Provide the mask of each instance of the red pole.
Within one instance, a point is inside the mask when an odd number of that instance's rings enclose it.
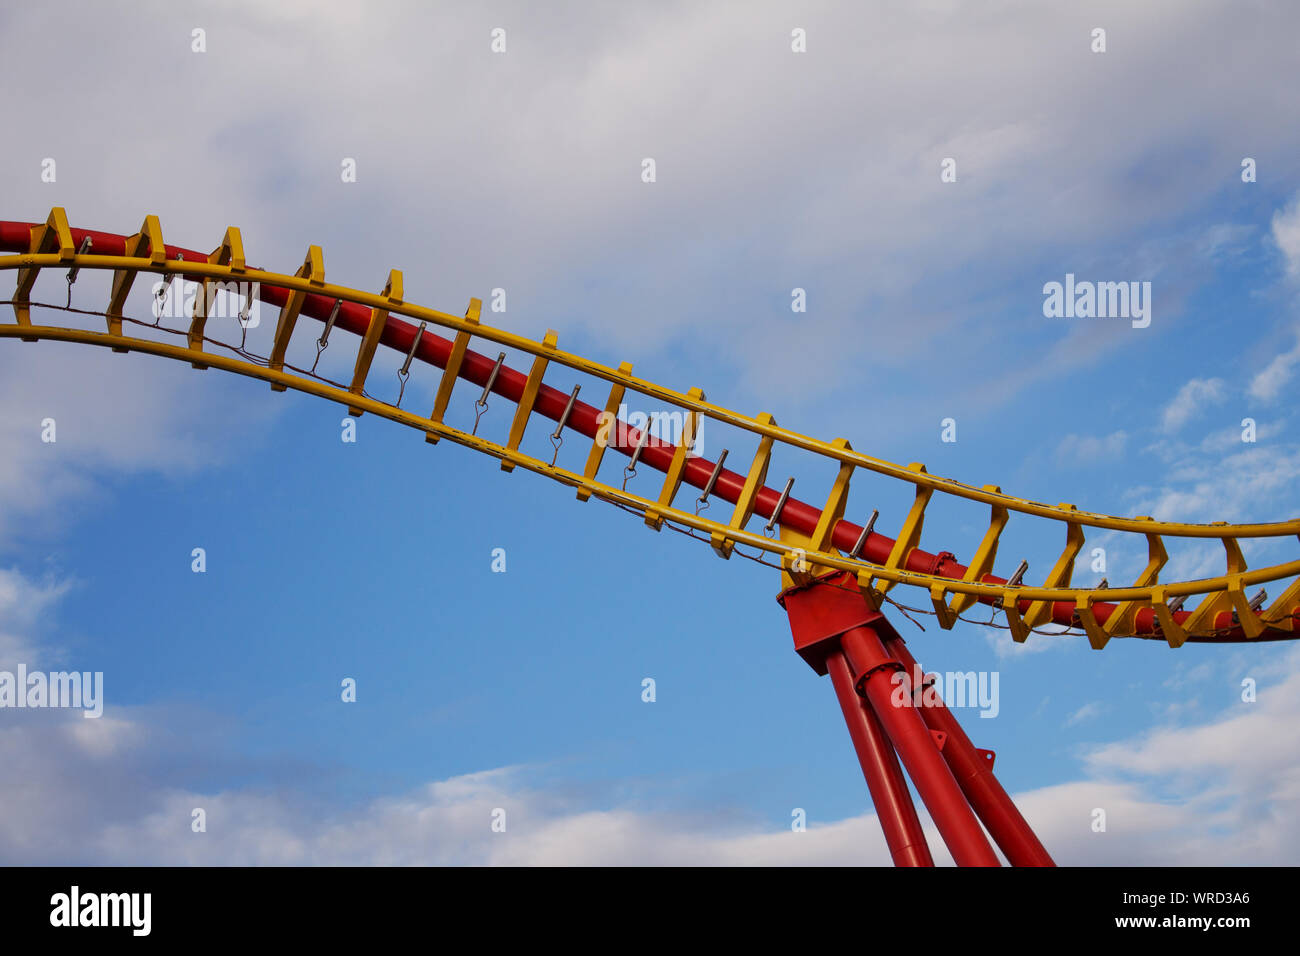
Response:
[[[947,763],[940,754],[925,723],[912,704],[910,693],[899,694],[897,705],[892,699],[898,686],[891,676],[902,668],[901,662],[889,656],[874,629],[869,626],[857,626],[842,634],[841,645],[857,677],[856,688],[867,701],[883,726],[958,866],[1000,866],[999,861]]]
[[[1013,866],[1055,866],[1053,860],[992,772],[990,760],[975,748],[951,711],[938,699],[932,703],[923,701],[919,709],[923,720],[931,730],[945,733],[947,738],[941,753],[961,789],[999,847]],[[887,638],[883,645],[903,663],[907,675],[920,674],[919,667],[902,640]]]
[[[842,651],[837,650],[826,656],[827,667],[875,807],[894,865],[902,867],[932,867],[934,863],[896,754],[878,719],[854,688],[853,672]]]

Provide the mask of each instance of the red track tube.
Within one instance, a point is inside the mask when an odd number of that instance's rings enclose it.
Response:
[[[896,686],[892,678],[897,669],[886,665],[890,659],[878,635],[870,627],[855,627],[841,636],[841,645],[858,679],[858,690],[864,696],[883,726],[954,859],[958,866],[1000,866],[1000,862],[951,771],[936,746],[928,728],[907,695],[901,694],[901,706],[895,706],[893,699]]]
[[[854,689],[853,673],[841,650],[827,656],[827,668],[854,746],[894,864],[900,867],[932,867],[934,863],[895,751],[875,714]]]
[[[946,552],[937,555],[915,548],[906,559],[906,569],[960,580],[967,568]],[[1188,636],[1189,643],[1259,642],[1293,639],[1293,633],[1268,628],[1259,638],[1247,638],[1240,626],[1231,627],[1231,612],[1223,612],[1212,624],[1217,628],[1232,628],[1217,636]],[[815,533],[821,509],[790,497],[781,512],[781,524],[807,535]],[[418,360],[444,369],[453,342],[426,330],[414,354]],[[394,315],[389,319],[379,341],[405,356],[417,334],[416,327]],[[574,405],[565,426],[593,439],[599,430],[601,409],[579,400]],[[33,223],[0,221],[0,252],[27,252]],[[543,384],[534,405],[535,413],[559,422],[568,404],[569,393]],[[125,236],[72,227],[73,242],[79,244],[85,235],[93,238],[92,255],[122,255]],[[479,386],[486,384],[496,361],[475,351],[466,351],[459,376]],[[646,442],[640,461],[661,472],[669,470],[676,446],[653,437]],[[523,392],[526,374],[502,365],[491,391],[517,403]],[[369,325],[369,308],[344,302],[336,325],[361,337]],[[860,551],[864,560],[879,564],[887,561],[895,540],[873,531]],[[723,468],[714,487],[714,495],[732,503],[739,498],[746,476]],[[684,468],[683,483],[702,489],[712,474],[714,463],[699,457],[691,457]],[[608,447],[629,457],[640,442],[640,431],[630,427],[611,430]],[[862,527],[841,519],[832,533],[832,546],[846,553],[853,549]],[[301,314],[324,322],[335,303],[329,297],[308,294]],[[763,487],[756,496],[755,514],[769,519],[782,493],[777,488]],[[1159,639],[1152,609],[1140,608],[1133,624],[1139,636]],[[1070,627],[1076,607],[1069,601],[1052,604],[1052,621]],[[278,307],[289,297],[285,289],[264,284],[260,288],[260,300]],[[207,254],[167,244],[168,259],[181,254],[189,261],[205,260]],[[1104,624],[1117,605],[1099,602],[1092,607],[1099,622]],[[988,573],[979,583],[1000,584],[1007,580]],[[1173,617],[1182,624],[1193,612],[1180,610]],[[980,596],[979,602],[993,605],[997,599]],[[1021,613],[1027,612],[1030,601],[1020,602]]]
[[[945,733],[947,738],[941,753],[970,804],[1011,865],[1050,867],[1056,864],[992,772],[988,760],[978,752],[951,711],[940,701],[919,707],[922,718],[931,730]],[[918,665],[901,639],[884,641],[887,651],[903,663],[910,684],[912,675],[919,673]]]

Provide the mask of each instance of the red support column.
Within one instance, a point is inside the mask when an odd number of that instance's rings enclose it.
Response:
[[[946,735],[942,755],[969,802],[1012,866],[1055,866],[1054,862],[992,772],[990,756],[975,748],[951,711],[940,700],[918,707],[928,728]],[[902,662],[908,675],[921,674],[919,667],[900,637],[886,640],[885,648]]]
[[[871,625],[853,627],[841,636],[841,644],[856,677],[856,688],[866,699],[883,726],[958,866],[1001,866],[965,796],[937,747],[926,724],[913,705],[909,688],[895,694],[899,685],[891,676],[902,669],[901,662],[889,656]]]
[[[894,863],[901,867],[932,867],[934,863],[896,754],[876,716],[855,690],[852,670],[842,651],[837,650],[827,655],[826,664]]]

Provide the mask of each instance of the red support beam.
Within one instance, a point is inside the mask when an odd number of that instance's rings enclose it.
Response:
[[[852,670],[841,651],[833,651],[827,658],[828,670],[879,819],[894,865],[901,867],[932,867],[934,863],[896,754],[878,719],[855,689]]]
[[[958,865],[999,866],[1000,862],[925,723],[913,705],[909,687],[900,691],[896,677],[903,668],[902,662],[886,653],[881,637],[901,640],[886,618],[867,603],[851,573],[842,572],[786,589],[777,599],[787,612],[796,651],[819,675],[830,673],[870,787],[872,776],[888,781],[889,765],[879,766],[880,747],[858,744],[877,725],[911,779]],[[894,803],[896,794],[887,781],[880,788],[887,798],[876,806],[889,841],[892,828],[900,847],[906,843],[907,821]],[[858,710],[849,706],[840,683],[847,683],[860,699]],[[864,705],[876,720],[865,727],[857,716]],[[843,664],[848,666],[847,682],[834,670]]]
[[[934,699],[925,699],[918,708],[929,729],[946,735],[942,755],[970,804],[1012,866],[1055,866],[1053,860],[992,772],[991,755],[976,749],[952,713],[934,694]],[[920,668],[900,637],[885,640],[885,649],[903,663],[906,675],[920,675]]]
[[[855,685],[878,717],[955,861],[960,866],[1000,866],[1000,862],[924,721],[912,703],[910,693],[895,693],[900,684],[892,677],[902,669],[901,661],[890,657],[875,629],[861,625],[841,635],[841,644],[856,677]]]

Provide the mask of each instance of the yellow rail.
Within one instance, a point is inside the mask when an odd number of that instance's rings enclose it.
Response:
[[[638,512],[654,528],[666,521],[702,534],[724,558],[740,543],[779,557],[795,582],[817,569],[853,571],[867,596],[878,603],[896,583],[926,589],[942,625],[950,628],[960,612],[982,597],[1004,609],[1017,640],[1051,617],[1053,603],[1067,602],[1076,609],[1074,620],[1099,648],[1111,637],[1132,635],[1135,616],[1147,607],[1154,612],[1164,638],[1174,645],[1239,624],[1250,638],[1292,631],[1300,602],[1300,582],[1291,585],[1267,610],[1251,606],[1243,589],[1300,574],[1300,560],[1250,570],[1240,556],[1240,539],[1300,535],[1300,519],[1255,524],[1196,524],[1111,516],[1017,498],[992,485],[976,487],[928,473],[922,465],[902,466],[856,452],[844,439],[826,442],[779,427],[770,415],[748,416],[706,401],[699,388],[683,393],[631,375],[631,365],[613,368],[557,348],[554,332],[539,342],[482,324],[478,308],[461,317],[402,301],[401,273],[393,272],[383,292],[375,294],[326,283],[320,250],[314,246],[295,276],[246,266],[238,230],[232,227],[210,257],[166,258],[156,217],[148,217],[140,232],[126,240],[127,256],[77,251],[63,211],[55,208],[46,224],[32,227],[30,252],[0,256],[0,269],[17,270],[19,277],[12,303],[16,322],[0,325],[0,338],[47,339],[138,351],[269,381],[277,391],[289,388],[338,402],[353,412],[367,411],[421,431],[433,442],[443,437],[499,459],[506,470],[519,466],[577,489],[580,498],[596,497]],[[616,406],[628,389],[682,410],[696,435],[703,417],[755,434],[760,448],[730,523],[713,521],[671,504],[681,485],[686,454],[677,454],[661,492],[653,500],[601,482],[595,476],[604,450],[597,441],[582,475],[521,453],[518,446],[547,368],[557,364],[611,383],[610,404]],[[535,361],[505,446],[442,424],[457,369],[445,371],[433,414],[422,417],[361,394],[381,333],[391,314],[438,326],[454,333],[453,364],[474,337],[534,355]],[[198,277],[206,293],[212,281],[241,282],[288,290],[269,367],[203,349],[205,316],[196,311],[183,347],[121,334],[121,309],[133,281],[141,273]],[[834,486],[812,537],[783,529],[779,540],[745,531],[775,442],[815,454],[836,465]],[[283,359],[298,313],[308,293],[370,308],[372,321],[361,345],[351,385],[346,390],[283,367]],[[841,517],[853,472],[858,468],[915,485],[917,499],[885,564],[848,556],[830,544]],[[961,579],[907,569],[907,557],[918,547],[925,510],[934,491],[991,506],[991,522],[967,574]],[[103,332],[32,324],[30,295],[41,268],[110,270],[115,276]],[[986,582],[1009,512],[1049,519],[1066,525],[1066,548],[1041,585]],[[1070,573],[1088,527],[1144,535],[1152,555],[1146,569],[1132,586],[1100,589],[1070,587]],[[1219,539],[1225,548],[1226,574],[1183,582],[1159,582],[1166,537]],[[1175,615],[1167,602],[1200,593],[1207,596],[1191,614]],[[1120,605],[1099,624],[1093,608],[1103,602]]]

